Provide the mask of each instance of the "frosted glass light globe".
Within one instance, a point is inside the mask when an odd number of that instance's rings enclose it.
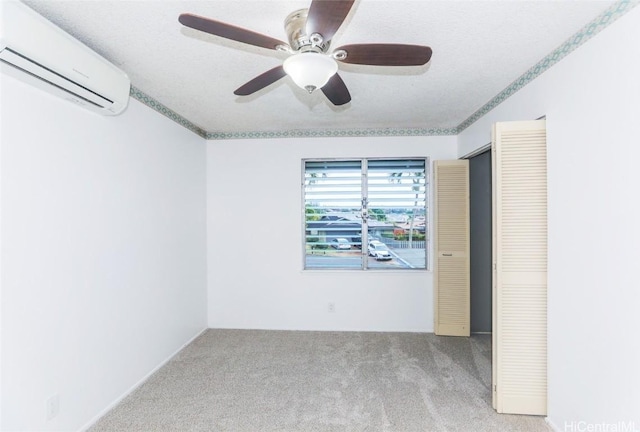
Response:
[[[329,56],[322,54],[309,52],[290,56],[284,61],[283,66],[285,71],[297,85],[311,93],[318,88],[322,88],[337,71],[338,66],[335,60]]]

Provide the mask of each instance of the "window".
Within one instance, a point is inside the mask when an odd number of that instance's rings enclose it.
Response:
[[[428,238],[426,198],[427,180],[426,172],[427,160],[423,158],[405,159],[303,160],[304,228],[304,269],[425,269],[427,261],[426,247]]]

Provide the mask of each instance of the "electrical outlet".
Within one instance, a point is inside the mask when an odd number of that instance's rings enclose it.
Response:
[[[60,395],[56,394],[47,399],[46,404],[46,419],[51,420],[58,416],[60,407],[59,396]]]
[[[331,313],[335,313],[335,303],[331,302],[329,302],[328,305],[328,312]]]

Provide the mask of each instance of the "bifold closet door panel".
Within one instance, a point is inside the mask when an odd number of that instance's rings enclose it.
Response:
[[[445,336],[470,336],[470,274],[469,251],[469,167],[468,160],[456,160],[452,161],[434,161],[434,276],[435,334]]]
[[[499,413],[546,415],[547,405],[547,189],[546,126],[544,120],[496,123],[493,132],[494,236],[493,254],[494,258],[494,406]]]

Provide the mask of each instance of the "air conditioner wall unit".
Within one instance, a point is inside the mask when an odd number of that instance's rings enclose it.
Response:
[[[126,74],[101,56],[25,5],[17,1],[9,1],[1,0],[2,16],[0,31],[0,61],[3,72],[48,91],[89,109],[107,115],[117,115],[127,107],[130,89],[130,80]]]

